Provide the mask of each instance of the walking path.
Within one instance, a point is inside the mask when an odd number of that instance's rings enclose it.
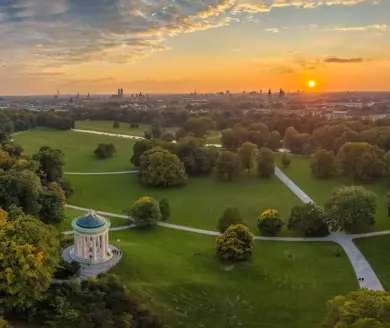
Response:
[[[132,171],[128,171],[110,172],[64,172],[65,175],[113,175],[126,174],[131,174],[140,172],[137,170],[130,170]]]

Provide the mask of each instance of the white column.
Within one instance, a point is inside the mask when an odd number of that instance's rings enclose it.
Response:
[[[101,259],[104,259],[106,257],[105,248],[104,238],[104,234],[102,234],[99,236],[100,250],[100,255]]]
[[[83,258],[86,258],[86,246],[87,248],[86,241],[86,237],[82,235],[81,236],[81,245],[82,249],[81,250],[81,254]]]
[[[92,239],[92,259],[95,260],[96,258],[96,238],[97,240],[96,236],[93,236]]]
[[[74,235],[74,250],[77,256],[78,252],[78,236],[75,232]]]
[[[108,230],[104,235],[105,252],[107,254],[109,251],[109,243],[108,234]]]

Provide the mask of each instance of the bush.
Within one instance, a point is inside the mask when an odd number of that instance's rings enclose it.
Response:
[[[253,234],[243,225],[239,224],[228,227],[224,233],[216,238],[216,252],[219,257],[223,259],[232,260],[246,260],[250,258],[252,254],[253,244]]]
[[[159,205],[160,210],[161,214],[161,219],[165,221],[167,219],[168,219],[171,213],[170,205],[168,199],[164,197],[164,198],[160,200]]]
[[[281,156],[281,163],[285,168],[289,167],[292,161],[292,159],[291,155],[285,152],[283,152]]]
[[[116,153],[116,149],[114,145],[112,143],[108,144],[104,144],[102,143],[98,145],[94,152],[96,156],[97,157],[103,159],[111,157]]]
[[[175,138],[173,134],[168,132],[166,133],[165,133],[161,136],[161,140],[169,142],[173,142],[171,141],[175,140]]]
[[[134,221],[134,224],[138,227],[149,227],[156,226],[158,221],[160,220],[162,216],[158,202],[154,199],[150,197],[142,197],[136,201],[131,209],[128,214],[131,216]]]
[[[222,233],[224,233],[228,227],[232,225],[243,224],[243,220],[239,213],[238,209],[235,207],[227,207],[224,211],[221,217],[219,218],[218,223],[218,231]]]
[[[270,149],[266,148],[261,148],[258,153],[257,162],[258,168],[258,172],[259,176],[263,178],[267,178],[271,177],[274,173],[275,169],[274,158],[273,152]]]
[[[273,209],[268,209],[263,212],[260,216],[257,221],[257,226],[262,232],[266,234],[273,235],[277,234],[281,229],[283,225],[283,222],[277,210]]]
[[[54,278],[59,279],[67,279],[76,277],[80,275],[80,271],[81,267],[79,263],[75,261],[70,262],[70,263],[66,261],[63,259],[61,259],[58,265],[57,269],[54,274]]]
[[[120,125],[118,121],[114,121],[113,124],[113,128],[117,129],[118,127],[119,129]]]
[[[326,223],[326,216],[325,211],[314,203],[308,203],[303,205],[293,207],[289,218],[288,229],[296,232],[304,236],[309,237],[314,237],[325,236],[329,234],[328,227]]]
[[[139,128],[139,124],[137,123],[132,123],[130,124],[130,128],[133,128],[131,129],[135,128]]]

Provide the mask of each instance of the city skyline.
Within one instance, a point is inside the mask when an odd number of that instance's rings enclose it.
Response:
[[[194,91],[200,93],[230,90],[234,92],[283,88],[286,92],[300,90],[309,91],[308,82],[316,81],[313,91],[385,91],[390,89],[390,0],[204,0],[200,1],[180,0],[155,1],[137,0],[18,0],[12,1],[0,0],[0,40],[2,47],[0,54],[0,95],[35,94],[53,94],[58,88],[63,93],[115,94],[119,84],[128,93],[141,92],[150,93],[182,93]]]

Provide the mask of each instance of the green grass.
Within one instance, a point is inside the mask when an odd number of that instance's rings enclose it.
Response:
[[[75,193],[69,200],[70,204],[86,207],[90,207],[109,212],[120,213],[126,208],[131,207],[136,200],[143,196],[150,196],[159,200],[164,197],[168,198],[172,208],[172,214],[168,222],[200,228],[215,230],[219,216],[227,206],[237,206],[241,214],[253,232],[259,233],[256,227],[256,218],[264,209],[273,208],[278,210],[285,219],[292,207],[300,204],[300,200],[285,187],[276,177],[266,180],[244,174],[235,182],[220,182],[214,176],[198,178],[190,178],[186,186],[166,189],[146,188],[139,182],[138,174],[130,174],[128,175],[88,176],[68,176]]]
[[[330,196],[333,190],[338,187],[344,185],[360,185],[376,193],[377,197],[377,206],[376,225],[370,229],[372,230],[381,230],[390,229],[390,220],[387,216],[387,192],[390,186],[385,178],[371,183],[365,183],[363,184],[352,180],[345,177],[339,176],[329,179],[317,179],[311,175],[310,164],[311,158],[299,157],[294,156],[291,164],[289,168],[282,168],[279,164],[281,163],[277,157],[277,163],[283,170],[286,175],[292,180],[310,197],[317,203],[323,205]]]
[[[87,211],[83,211],[70,208],[66,208],[65,213],[65,219],[60,223],[56,225],[56,227],[60,232],[72,230],[71,223],[74,218],[81,216],[87,213],[85,212]],[[114,217],[107,217],[107,219],[109,219],[111,223],[111,227],[115,227],[124,226],[129,224],[129,222],[127,219]]]
[[[163,228],[158,228],[151,231],[139,231],[132,229],[111,233],[110,238],[112,243],[119,239],[119,245],[123,251],[123,257],[120,263],[112,269],[130,288],[140,291],[148,298],[163,305],[165,313],[175,314],[169,327],[197,328],[202,327],[222,328],[231,327],[260,328],[315,328],[319,327],[326,311],[326,301],[337,295],[346,293],[358,287],[352,269],[343,251],[341,257],[334,256],[339,246],[332,243],[320,243],[256,242],[251,262],[229,265],[223,264],[216,259],[214,253],[215,237],[206,236]]]
[[[355,243],[369,262],[377,275],[383,286],[385,290],[390,291],[390,256],[389,258],[390,250],[390,235],[382,235],[384,236],[379,236],[364,238],[355,239],[354,241]]]
[[[65,154],[65,171],[74,172],[97,172],[124,171],[134,169],[130,161],[133,150],[134,141],[129,139],[69,131],[39,130],[32,130],[14,136],[13,138],[17,143],[21,144],[24,149],[26,154],[31,155],[37,151],[41,146],[48,146],[61,149]],[[94,152],[99,143],[113,143],[117,149],[117,153],[111,158],[107,159],[99,159],[95,157]]]
[[[148,130],[150,126],[144,124],[140,124],[139,128],[130,128],[130,123],[119,122],[119,128],[113,128],[113,121],[93,121],[87,120],[83,121],[77,121],[74,128],[79,129],[90,130],[103,132],[121,134],[139,136],[144,137],[144,131]],[[169,132],[173,133],[178,129],[174,127],[163,127],[164,133]]]

